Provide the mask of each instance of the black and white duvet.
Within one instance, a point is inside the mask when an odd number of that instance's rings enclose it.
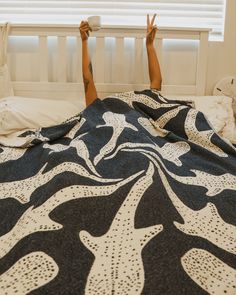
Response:
[[[131,295],[142,294],[154,295],[159,294],[179,295],[186,294],[236,294],[236,150],[212,130],[204,116],[186,103],[167,100],[152,90],[120,94],[102,101],[98,99],[81,114],[58,126],[24,132],[16,140],[16,147],[0,147],[0,294],[66,294],[127,294]]]

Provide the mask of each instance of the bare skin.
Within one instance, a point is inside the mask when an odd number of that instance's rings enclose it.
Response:
[[[88,41],[90,28],[87,21],[82,21],[79,26],[82,42],[82,65],[83,79],[85,92],[86,104],[87,106],[91,104],[98,97],[96,89],[93,78],[93,73],[91,61],[88,50]],[[156,25],[154,25],[156,14],[150,19],[149,15],[147,15],[147,24],[146,43],[146,47],[147,51],[149,72],[150,82],[150,88],[153,89],[161,90],[162,79],[160,67],[159,63],[154,46],[154,42],[157,30],[158,30]]]
[[[91,31],[87,21],[82,21],[80,25],[80,31],[82,42],[82,66],[83,78],[85,93],[86,102],[86,106],[90,105],[96,98],[97,100],[97,93],[93,78],[93,73],[91,61],[89,56],[88,47],[88,43],[89,31]]]
[[[154,45],[155,36],[158,29],[157,28],[154,24],[156,16],[156,14],[155,13],[150,22],[150,18],[148,14],[147,17],[147,27],[146,42],[146,46],[148,58],[149,75],[150,79],[150,88],[153,89],[161,90],[162,79],[160,67]]]

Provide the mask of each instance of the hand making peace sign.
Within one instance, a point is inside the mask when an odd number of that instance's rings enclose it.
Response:
[[[154,25],[155,20],[156,16],[156,15],[155,13],[151,20],[150,22],[150,20],[149,13],[147,16],[147,27],[146,42],[147,46],[149,44],[153,44],[157,30],[158,30],[156,25]]]

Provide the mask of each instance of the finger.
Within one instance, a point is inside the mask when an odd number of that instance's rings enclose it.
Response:
[[[157,33],[153,30],[151,33],[151,36],[154,41],[155,38],[155,34]]]
[[[84,27],[85,30],[89,30],[90,28],[90,26],[86,24]]]
[[[147,26],[150,26],[150,21],[149,14],[147,14]]]
[[[80,26],[85,27],[89,27],[88,23],[86,22],[82,22],[84,23]]]
[[[151,21],[151,27],[153,25],[156,17],[156,15],[155,13]]]
[[[91,28],[90,27],[86,25],[87,26],[82,26],[80,29],[84,31],[84,32],[91,31]]]
[[[86,24],[84,24],[79,27],[84,30],[85,30],[89,28],[90,27]]]
[[[80,26],[84,25],[86,22],[82,20],[80,24]]]
[[[84,30],[86,30],[86,26],[80,26],[80,30],[86,31]]]
[[[152,31],[156,32],[158,30],[157,26],[153,26],[152,29]]]
[[[88,23],[87,22],[83,22],[82,21],[81,26],[84,27],[88,26]]]

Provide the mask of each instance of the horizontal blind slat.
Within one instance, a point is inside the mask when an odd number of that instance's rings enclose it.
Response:
[[[135,0],[118,1],[104,0],[83,1],[79,0],[68,1],[64,0],[38,0],[34,1],[30,0],[0,0],[0,18],[1,22],[7,21],[14,22],[27,22],[40,23],[44,22],[49,23],[57,22],[66,23],[77,23],[91,15],[101,15],[103,24],[120,25],[137,25],[144,26],[146,21],[145,15],[157,13],[157,25],[166,27],[171,26],[181,26],[192,27],[196,26],[211,28],[213,34],[223,34],[224,30],[225,4],[225,0],[208,0],[204,1],[200,0],[151,0],[147,1]]]

